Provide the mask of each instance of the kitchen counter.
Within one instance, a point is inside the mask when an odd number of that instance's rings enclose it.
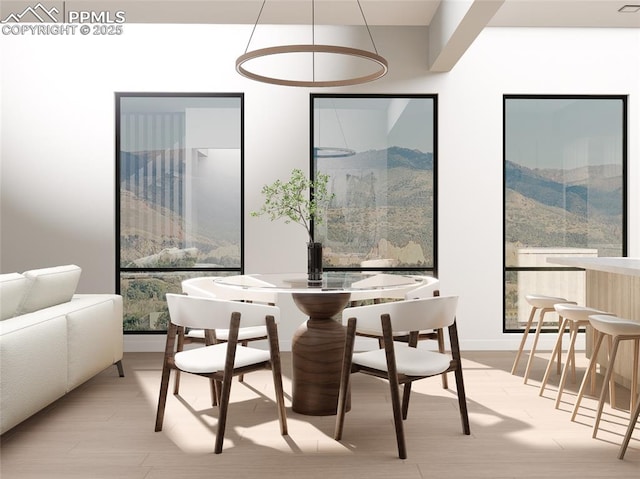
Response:
[[[640,276],[640,258],[614,257],[554,257],[548,259],[547,263],[583,268],[587,270],[606,272],[610,273],[634,276]]]
[[[586,269],[586,306],[613,313],[619,317],[640,322],[640,258],[612,257],[555,257],[547,259],[547,263]],[[614,371],[617,382],[629,388],[632,371],[633,353],[632,344],[621,343]],[[606,354],[599,354],[599,363],[606,363]],[[587,354],[589,357],[591,341],[587,341]]]

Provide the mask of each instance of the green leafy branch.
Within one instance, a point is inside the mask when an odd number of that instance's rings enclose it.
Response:
[[[265,185],[261,191],[266,199],[260,210],[250,213],[255,217],[267,214],[272,221],[283,217],[286,223],[294,222],[301,225],[306,229],[310,243],[312,240],[311,221],[318,225],[323,222],[321,208],[327,204],[335,195],[328,193],[328,184],[329,176],[318,172],[314,180],[308,179],[300,169],[293,169],[289,180],[285,182],[277,179],[272,185]],[[312,193],[310,200],[309,196],[310,190]]]

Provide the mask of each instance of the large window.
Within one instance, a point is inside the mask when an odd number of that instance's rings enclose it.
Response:
[[[180,292],[181,280],[197,275],[241,273],[243,269],[242,240],[243,194],[242,187],[243,159],[243,94],[161,94],[117,93],[116,98],[116,149],[117,159],[116,224],[117,290],[124,298],[124,332],[165,331],[168,319],[164,295],[168,292]]]
[[[626,96],[522,96],[506,95],[504,99],[504,307],[504,331],[519,331],[527,319],[529,308],[523,296],[533,293],[564,297],[584,305],[585,273],[579,269],[554,266],[548,259],[559,256],[626,256]]]
[[[376,270],[409,271],[437,274],[436,212],[437,188],[437,152],[436,133],[437,99],[435,95],[311,95],[312,164],[311,171],[329,174],[329,190],[335,195],[328,207],[325,223],[314,226],[314,239],[324,244],[324,268],[330,270],[375,268]]]

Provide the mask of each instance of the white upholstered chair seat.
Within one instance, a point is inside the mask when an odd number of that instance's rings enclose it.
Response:
[[[570,304],[575,304],[561,297],[550,296],[534,294],[528,294],[525,298],[528,303],[533,307],[541,309],[544,308],[553,308],[557,304],[561,303]]]
[[[617,317],[610,314],[606,315],[600,314],[590,315],[590,321],[593,327],[602,333],[612,336],[618,336],[622,337],[627,336],[636,336],[640,335],[640,323],[637,321],[630,320]]]
[[[419,348],[409,347],[407,343],[394,341],[394,346],[396,358],[396,366],[398,374],[404,374],[408,376],[433,376],[447,371],[450,366],[451,357],[447,355],[425,349]],[[387,360],[384,348],[375,350],[358,353],[353,354],[353,363],[360,366],[380,370],[387,370]]]
[[[179,352],[175,354],[175,364],[180,370],[193,373],[211,373],[224,370],[227,351],[227,343],[213,345]],[[236,348],[236,353],[234,363],[234,368],[237,369],[261,362],[270,360],[270,351],[240,346]]]

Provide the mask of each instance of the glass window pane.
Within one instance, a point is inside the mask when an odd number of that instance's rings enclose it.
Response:
[[[567,248],[566,256],[622,256],[623,244],[622,216],[623,212],[623,99],[570,99],[508,98],[505,103],[505,248],[507,266],[533,266],[521,262],[534,247],[540,255],[546,248],[552,248],[557,255],[557,248]],[[545,259],[541,257],[541,263],[535,266],[544,266]]]
[[[326,220],[322,225],[314,225],[314,239],[323,243],[325,267],[356,267],[435,268],[434,224],[435,96],[404,97],[384,96],[335,96],[313,95],[313,171],[329,174],[329,191],[335,195],[324,216]]]
[[[581,305],[585,305],[585,271],[565,271],[548,270],[544,271],[512,270],[506,272],[505,279],[505,330],[520,330],[524,328],[529,316],[531,308],[530,304],[525,300],[525,296],[532,293],[551,296],[569,298]],[[545,317],[545,326],[554,324],[554,316]]]
[[[120,109],[120,266],[127,268],[240,267],[241,233],[241,119],[240,98],[209,97],[121,97]]]
[[[167,330],[169,318],[165,295],[169,293],[182,294],[181,282],[190,278],[208,276],[223,276],[237,274],[233,272],[122,272],[120,276],[120,293],[123,297],[123,327],[125,332],[163,332]]]

